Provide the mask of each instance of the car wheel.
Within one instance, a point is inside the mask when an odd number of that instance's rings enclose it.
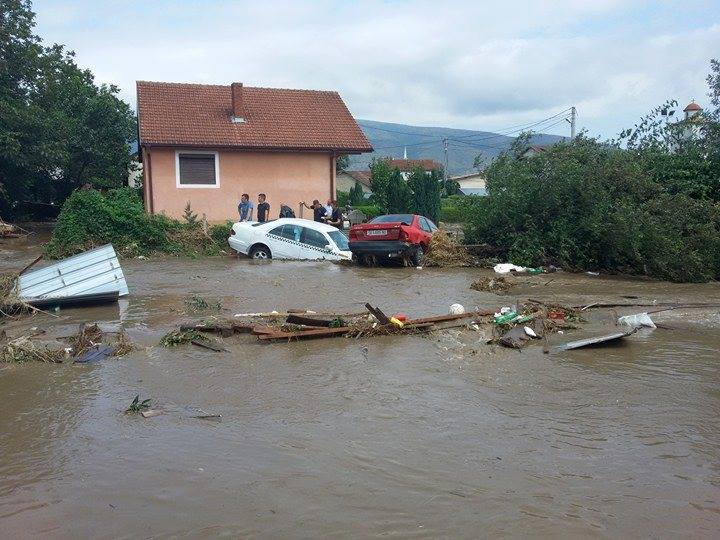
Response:
[[[415,267],[422,266],[424,259],[424,251],[422,246],[419,244],[413,252],[410,260]]]
[[[251,250],[249,255],[251,259],[258,260],[263,260],[272,259],[270,251],[268,247],[261,245],[257,245],[259,246],[254,246]]]

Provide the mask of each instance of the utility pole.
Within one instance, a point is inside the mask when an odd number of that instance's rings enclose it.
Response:
[[[443,141],[444,147],[444,186],[448,185],[447,184],[448,176],[448,139],[444,137]]]
[[[570,120],[571,127],[571,140],[574,140],[576,136],[576,122],[577,112],[575,106],[571,106],[571,122]]]

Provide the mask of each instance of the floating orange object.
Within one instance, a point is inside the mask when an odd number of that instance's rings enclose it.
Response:
[[[393,317],[402,322],[404,322],[408,319],[407,318],[406,314],[402,313],[398,313],[394,315],[395,316]]]

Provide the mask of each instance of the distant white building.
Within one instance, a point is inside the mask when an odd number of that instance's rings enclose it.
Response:
[[[483,196],[487,195],[486,180],[483,174],[476,172],[468,173],[468,174],[450,177],[459,184],[461,193],[464,195],[478,195]]]

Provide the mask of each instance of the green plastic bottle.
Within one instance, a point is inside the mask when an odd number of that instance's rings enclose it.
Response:
[[[513,321],[514,319],[518,317],[518,315],[515,311],[511,311],[509,312],[499,316],[495,316],[494,321],[495,324],[502,324]]]

